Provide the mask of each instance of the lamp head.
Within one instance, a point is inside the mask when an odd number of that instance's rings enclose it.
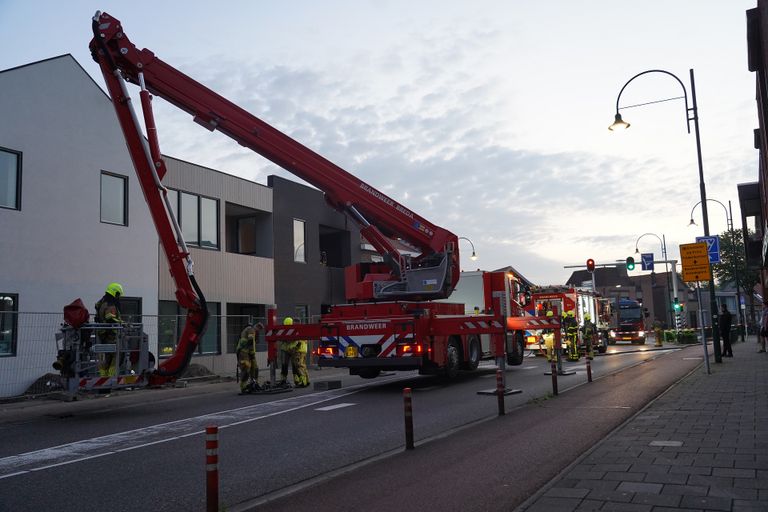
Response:
[[[688,226],[688,227],[693,226],[697,226],[697,225],[694,220],[695,219],[691,218],[689,223]]]
[[[611,131],[621,131],[625,130],[630,127],[630,124],[624,121],[623,120],[621,114],[617,112],[615,115],[615,119],[613,124],[612,124],[607,128]]]
[[[639,252],[638,246],[637,248],[636,246],[635,254],[638,254]]]
[[[471,254],[470,258],[472,261],[476,261],[477,259],[477,257],[475,252],[473,249],[472,256]]]

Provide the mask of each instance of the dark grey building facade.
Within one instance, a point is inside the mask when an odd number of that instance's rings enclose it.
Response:
[[[273,189],[273,225],[275,298],[279,319],[289,316],[304,321],[315,320],[331,305],[345,303],[344,282],[344,267],[361,261],[361,240],[358,226],[342,213],[332,209],[326,201],[322,191],[273,175],[268,177],[268,186]]]

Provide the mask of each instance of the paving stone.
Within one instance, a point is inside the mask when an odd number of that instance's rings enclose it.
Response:
[[[759,490],[752,488],[740,488],[734,487],[732,488],[710,488],[708,495],[713,496],[725,497],[744,500],[759,500]],[[768,509],[768,504],[766,504],[766,509]]]
[[[734,500],[732,509],[732,512],[755,512],[759,511],[764,512],[768,509],[768,505],[764,502],[759,501],[739,500]]]
[[[617,487],[617,491],[628,492],[637,492],[654,493],[658,494],[662,490],[663,486],[662,484],[654,483],[630,482],[623,482]]]
[[[660,473],[648,473],[643,481],[649,483],[672,484],[678,484],[682,485],[687,483],[688,475],[684,474]]]
[[[734,479],[729,477],[721,477],[701,475],[689,475],[687,484],[692,485],[713,486],[721,488],[734,487]]]
[[[711,467],[699,466],[674,466],[670,468],[669,474],[683,474],[688,475],[692,474],[705,475],[711,475],[712,469]]]
[[[589,512],[600,511],[604,505],[604,501],[590,500],[583,500],[575,510],[581,512]]]
[[[714,467],[712,474],[714,476],[719,476],[741,478],[755,478],[756,474],[755,470],[749,469],[744,469],[726,468]]]
[[[581,500],[579,499],[557,498],[543,497],[539,499],[527,509],[527,512],[570,512],[577,508]]]
[[[597,480],[580,480],[575,487],[579,488],[595,490],[604,491],[611,491],[615,490],[619,483],[617,481]]]
[[[708,492],[708,486],[683,485],[669,484],[665,484],[660,494],[670,494],[684,496],[706,496]]]
[[[683,508],[702,508],[706,510],[726,511],[730,511],[732,506],[732,499],[712,496],[683,496],[680,505]]]
[[[587,496],[587,499],[614,502],[630,502],[634,496],[634,492],[625,492],[595,489],[590,492]]]
[[[560,487],[553,487],[548,490],[543,496],[554,498],[584,498],[589,494],[590,490],[588,489],[566,488]]]
[[[635,494],[632,499],[632,503],[636,503],[657,506],[674,507],[678,506],[682,498],[680,495],[667,495],[651,493],[644,493],[640,492]]]
[[[608,502],[599,510],[603,511],[618,512],[649,512],[653,510],[653,505],[648,505],[633,503],[620,503]]]
[[[636,463],[631,466],[629,470],[630,472],[653,473],[661,473],[665,474],[669,472],[670,467],[669,465],[659,464],[659,465],[644,463]]]
[[[640,482],[644,481],[646,474],[637,472],[607,472],[604,477],[605,480],[614,480],[628,482]]]

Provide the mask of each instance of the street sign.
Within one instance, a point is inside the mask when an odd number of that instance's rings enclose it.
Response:
[[[654,257],[653,253],[641,253],[641,266],[642,270],[650,270],[650,271],[654,270]]]
[[[679,246],[682,263],[682,278],[684,282],[703,281],[707,281],[711,280],[711,274],[709,258],[708,247],[706,243],[702,242],[701,243],[683,244]]]
[[[720,255],[720,245],[719,236],[715,235],[716,236],[700,236],[695,238],[697,243],[703,242],[707,242],[707,247],[709,258],[709,263],[716,264],[721,262]]]

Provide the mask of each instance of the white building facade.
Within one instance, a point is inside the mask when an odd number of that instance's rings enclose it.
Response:
[[[50,371],[56,352],[54,333],[60,322],[63,307],[79,297],[93,313],[93,306],[111,281],[125,285],[126,303],[144,315],[157,315],[158,279],[157,238],[109,99],[72,57],[66,55],[0,72],[0,229],[0,368],[0,397],[20,394],[39,377]]]
[[[110,99],[69,54],[0,72],[0,234],[4,243],[0,245],[0,396],[18,396],[48,372],[56,356],[55,334],[63,319],[63,307],[80,297],[91,312],[110,281],[123,284],[122,316],[142,323],[150,338],[150,350],[162,359],[173,351],[185,317],[176,304],[174,285]],[[250,318],[263,318],[275,300],[272,223],[272,188],[166,156],[168,172],[164,179],[192,255],[197,279],[206,297],[211,315],[207,332],[192,361],[218,374],[234,374],[236,362],[232,353],[241,329]],[[258,355],[262,365],[266,359],[263,352]]]

